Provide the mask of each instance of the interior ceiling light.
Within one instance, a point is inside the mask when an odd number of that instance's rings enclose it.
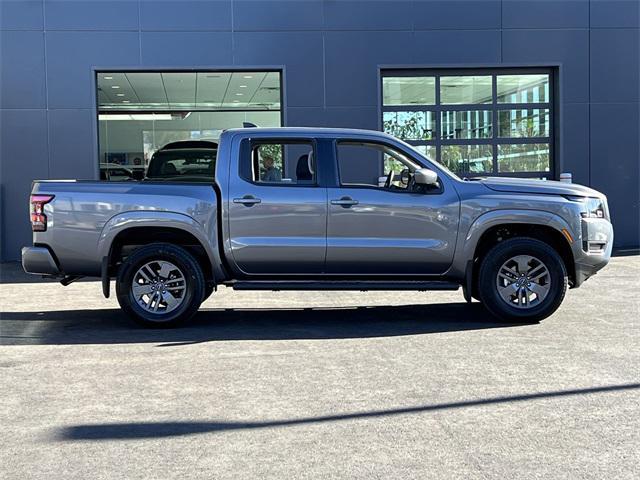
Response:
[[[156,114],[153,113],[149,114],[99,114],[99,120],[135,120],[139,121],[160,120],[172,120],[173,118],[171,114]]]
[[[247,88],[247,85],[240,85],[239,88]]]
[[[241,93],[237,93],[234,95],[238,96],[242,96],[243,94]]]
[[[123,100],[122,103],[130,103],[130,101],[128,100]]]
[[[244,75],[243,78],[246,79],[251,79],[254,77],[251,75]]]
[[[114,85],[110,87],[113,89],[118,89],[121,87],[117,85]]]
[[[104,76],[103,78],[106,80],[111,80],[114,78],[111,76]]]
[[[118,93],[118,94],[115,95],[119,97],[123,97],[126,95],[122,93]]]

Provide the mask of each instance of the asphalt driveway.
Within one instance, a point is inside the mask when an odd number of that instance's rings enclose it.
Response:
[[[54,282],[29,282],[10,265],[3,265],[0,293],[0,479],[218,478],[637,478],[640,462],[640,299],[640,256],[615,257],[609,267],[568,296],[558,313],[537,325],[509,325],[494,321],[479,304],[465,305],[461,292],[280,293],[220,291],[205,303],[191,327],[174,330],[143,330],[131,325],[112,299],[103,299],[98,282],[78,282],[65,288]]]

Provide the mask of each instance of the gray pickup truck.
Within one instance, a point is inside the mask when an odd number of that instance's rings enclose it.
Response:
[[[509,178],[461,179],[404,142],[383,133],[363,130],[306,128],[249,128],[224,131],[220,137],[212,178],[202,179],[188,160],[177,160],[164,178],[138,182],[34,181],[30,203],[34,245],[22,249],[23,268],[29,273],[59,277],[63,286],[83,276],[101,277],[104,295],[109,297],[110,279],[115,278],[117,297],[122,309],[144,326],[174,326],[191,318],[205,299],[221,284],[239,290],[455,290],[462,287],[465,300],[478,299],[496,316],[507,321],[539,321],[556,311],[569,287],[576,287],[608,263],[612,249],[613,232],[605,195],[584,186],[550,181]]]

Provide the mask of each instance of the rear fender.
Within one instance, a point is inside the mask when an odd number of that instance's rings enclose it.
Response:
[[[129,211],[117,214],[106,223],[102,229],[98,243],[98,254],[101,259],[109,256],[113,242],[118,234],[130,228],[137,227],[161,227],[182,230],[194,236],[200,243],[204,249],[211,264],[214,278],[221,278],[222,274],[219,270],[220,263],[217,252],[217,237],[215,224],[206,230],[202,225],[191,217],[180,213],[161,211]],[[148,243],[153,243],[154,239],[150,238]]]

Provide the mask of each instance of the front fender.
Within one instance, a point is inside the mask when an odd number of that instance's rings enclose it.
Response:
[[[182,230],[191,234],[198,240],[205,250],[213,269],[214,274],[218,274],[216,266],[221,264],[218,260],[216,231],[213,227],[207,232],[199,222],[187,215],[175,212],[144,210],[122,212],[114,216],[106,222],[101,232],[98,242],[98,254],[101,259],[109,255],[114,240],[118,234],[130,228],[137,227],[161,227]],[[154,240],[151,237],[149,244]]]
[[[549,226],[561,233],[564,228],[576,239],[581,235],[573,228],[559,215],[547,211],[523,209],[502,209],[489,211],[477,217],[465,232],[460,232],[456,249],[456,255],[451,271],[451,276],[461,278],[465,277],[468,262],[473,260],[475,251],[479,241],[483,234],[492,227],[504,224],[523,224]],[[579,243],[575,241],[570,245],[573,251]]]

